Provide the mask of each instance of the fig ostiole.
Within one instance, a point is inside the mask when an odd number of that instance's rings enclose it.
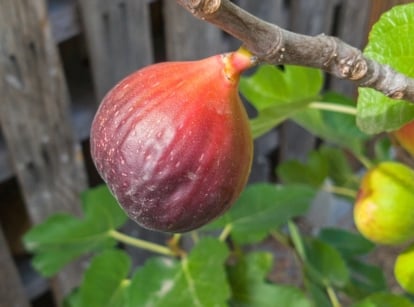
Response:
[[[371,169],[365,174],[362,180],[359,193],[354,208],[354,220],[357,228],[365,237],[374,242],[380,244],[391,245],[402,244],[414,239],[414,170],[403,164],[398,162],[382,162]]]
[[[210,57],[199,61],[158,63],[143,68],[121,80],[104,98],[93,120],[91,131],[91,155],[98,171],[121,206],[130,218],[145,228],[166,232],[185,232],[201,227],[227,211],[243,190],[249,176],[252,160],[253,144],[247,115],[238,93],[239,74],[255,64],[255,58],[247,51],[242,48],[235,52]]]

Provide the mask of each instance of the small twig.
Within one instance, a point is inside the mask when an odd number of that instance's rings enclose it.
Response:
[[[351,106],[342,105],[333,103],[317,102],[313,102],[308,105],[308,107],[320,110],[330,111],[340,113],[351,115],[355,115],[357,114],[357,110],[355,107]]]
[[[176,254],[169,248],[165,246],[157,244],[143,240],[131,237],[115,230],[110,230],[112,231],[109,231],[108,235],[113,238],[120,242],[133,246],[153,252],[169,256],[176,256]]]
[[[375,89],[394,99],[403,99],[414,103],[414,79],[397,72],[387,65],[383,65],[364,56],[360,50],[349,45],[337,38],[323,34],[316,36],[308,36],[288,31],[276,25],[268,23],[250,14],[228,0],[177,0],[177,2],[197,17],[213,24],[243,42],[244,46],[258,57],[260,61],[277,65],[288,64],[312,67],[321,69],[337,77],[354,81],[360,86]]]

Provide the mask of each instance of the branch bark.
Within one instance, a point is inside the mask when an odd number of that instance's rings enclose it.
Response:
[[[228,0],[178,0],[176,1],[196,17],[211,23],[243,42],[244,46],[258,57],[259,61],[277,65],[288,64],[311,67],[321,69],[339,78],[352,80],[359,86],[373,88],[391,98],[396,99],[406,100],[414,103],[414,80],[396,71],[389,66],[381,64],[365,57],[360,50],[349,45],[338,38],[322,34],[317,36],[308,36],[288,31],[276,25],[268,23],[250,14]]]

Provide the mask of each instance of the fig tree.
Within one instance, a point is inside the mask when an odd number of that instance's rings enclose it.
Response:
[[[145,228],[167,232],[186,232],[202,226],[226,211],[238,197],[245,185],[251,168],[253,146],[247,115],[238,94],[239,75],[255,63],[255,58],[246,50],[240,49],[235,52],[214,56],[198,61],[157,63],[144,68],[128,76],[117,84],[104,98],[94,118],[91,130],[91,154],[98,171],[129,217]]]

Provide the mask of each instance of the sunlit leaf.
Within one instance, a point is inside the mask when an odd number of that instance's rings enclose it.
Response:
[[[384,14],[374,26],[369,36],[369,42],[364,52],[365,56],[373,59],[383,64],[387,64],[396,70],[411,77],[414,77],[414,66],[409,64],[414,62],[414,41],[411,36],[414,31],[414,3],[404,5],[396,6]],[[359,127],[364,131],[371,134],[378,133],[384,131],[391,131],[397,129],[414,118],[414,104],[408,102],[393,100],[378,92],[372,89],[360,88],[358,100],[358,111],[357,122]]]

